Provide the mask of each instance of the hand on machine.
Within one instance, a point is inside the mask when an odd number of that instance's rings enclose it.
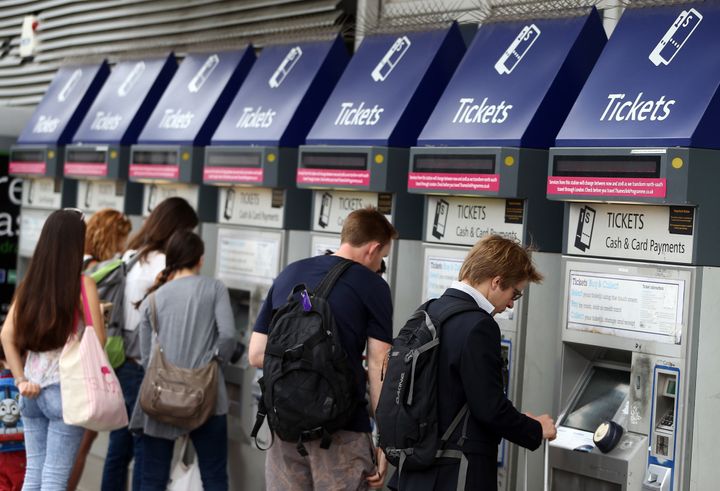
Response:
[[[529,412],[525,412],[526,416],[536,420],[541,424],[543,433],[542,438],[551,441],[555,439],[557,435],[557,429],[555,423],[553,419],[550,415],[546,414],[536,416]]]

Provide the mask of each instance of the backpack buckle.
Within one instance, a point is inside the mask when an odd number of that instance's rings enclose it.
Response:
[[[303,355],[304,349],[304,345],[305,344],[301,343],[285,350],[283,354],[283,358],[289,359],[293,361],[299,360]]]

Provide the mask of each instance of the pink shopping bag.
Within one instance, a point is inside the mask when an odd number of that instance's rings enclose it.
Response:
[[[97,431],[114,430],[128,425],[128,417],[123,396],[118,379],[112,369],[106,354],[98,339],[94,329],[83,281],[81,279],[81,289],[84,311],[85,326],[84,330],[72,334],[64,348],[59,361],[63,419],[66,424],[78,426]]]

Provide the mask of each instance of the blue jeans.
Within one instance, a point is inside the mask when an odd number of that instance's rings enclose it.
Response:
[[[34,399],[20,397],[20,409],[23,420],[27,462],[23,491],[41,490],[45,491],[64,491],[83,435],[85,430],[81,427],[66,425],[63,420],[61,394],[59,384],[53,384],[42,389],[38,397]]]
[[[140,490],[140,477],[142,473],[142,447],[139,443],[139,437],[133,434],[125,427],[111,432],[109,436],[109,444],[103,471],[101,491],[125,491],[129,464],[133,458],[135,459],[132,482],[132,491]],[[144,375],[144,370],[141,365],[128,360],[115,370],[122,390],[129,419],[132,414],[137,399]]]
[[[227,460],[227,415],[211,416],[206,423],[191,432],[189,436],[196,451],[204,491],[228,491]],[[141,438],[144,452],[144,462],[141,491],[166,491],[170,474],[170,468],[173,455],[174,440],[153,437],[144,434]]]

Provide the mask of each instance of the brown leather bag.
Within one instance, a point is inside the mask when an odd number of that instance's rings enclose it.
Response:
[[[157,421],[190,430],[195,429],[205,423],[215,409],[218,383],[218,365],[214,358],[204,367],[192,369],[177,367],[166,360],[158,339],[157,316],[154,294],[150,294],[149,298],[151,313],[151,326],[157,340],[152,356],[141,386],[139,399],[141,407],[146,414]]]

